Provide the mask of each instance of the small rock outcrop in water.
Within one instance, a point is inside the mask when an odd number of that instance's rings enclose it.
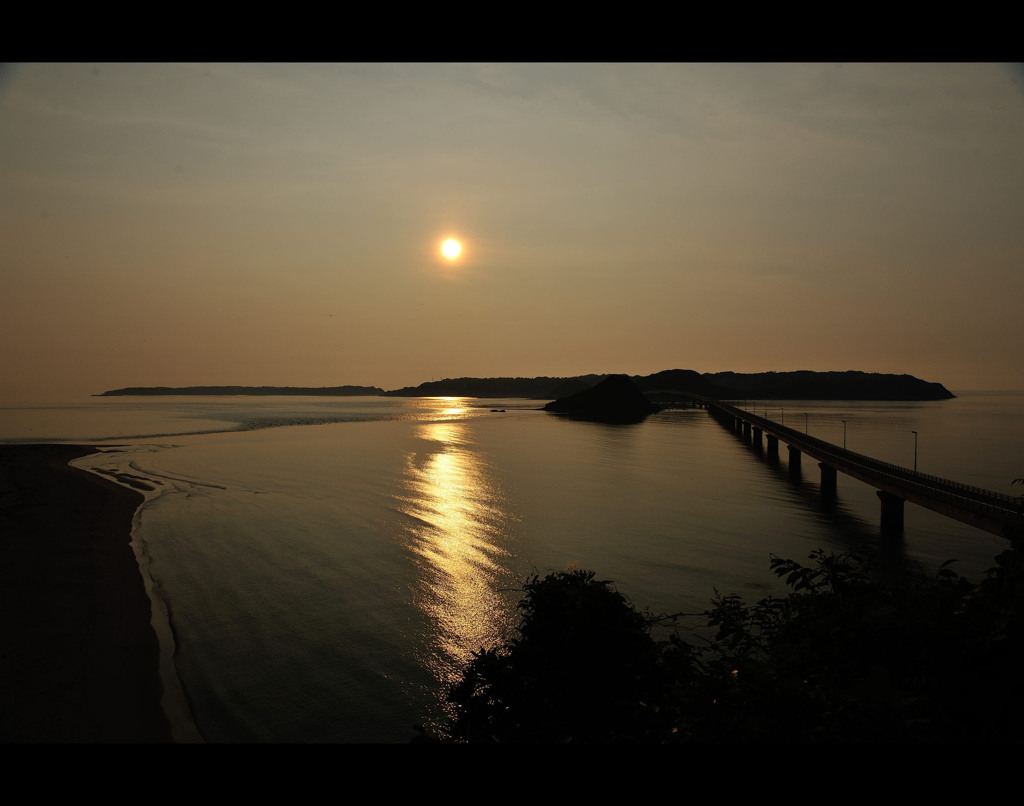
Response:
[[[591,388],[549,403],[544,407],[545,411],[569,415],[575,418],[614,423],[630,423],[642,421],[647,415],[660,410],[659,406],[651,403],[627,375],[611,375]]]

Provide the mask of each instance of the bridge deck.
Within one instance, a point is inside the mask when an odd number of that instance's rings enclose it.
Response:
[[[995,492],[918,472],[847,450],[720,401],[704,398],[712,414],[719,411],[718,417],[729,416],[783,442],[828,467],[864,482],[896,498],[909,501],[1002,537],[1024,536],[1024,499]]]

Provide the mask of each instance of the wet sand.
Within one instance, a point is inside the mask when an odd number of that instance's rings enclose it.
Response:
[[[129,538],[133,514],[143,499],[140,494],[68,465],[69,460],[94,452],[93,447],[68,445],[0,445],[0,742],[171,742],[171,729],[160,705],[159,643],[150,622],[151,607]]]

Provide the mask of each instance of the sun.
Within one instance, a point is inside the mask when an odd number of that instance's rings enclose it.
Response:
[[[454,260],[459,257],[462,251],[462,246],[460,242],[454,238],[446,239],[441,246],[441,253],[449,260]]]

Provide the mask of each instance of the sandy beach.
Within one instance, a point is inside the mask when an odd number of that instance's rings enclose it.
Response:
[[[94,452],[93,447],[69,445],[0,445],[0,728],[0,740],[7,742],[171,742],[171,728],[161,706],[158,640],[150,622],[151,607],[130,541],[132,519],[142,495],[67,465],[72,459]]]

